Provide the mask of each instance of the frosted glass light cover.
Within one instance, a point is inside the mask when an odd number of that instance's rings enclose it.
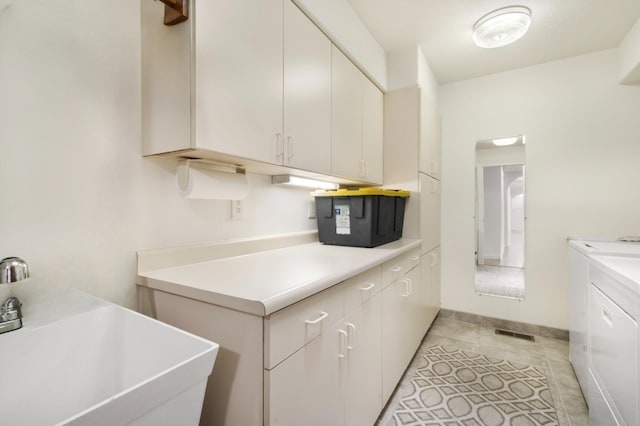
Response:
[[[514,42],[523,36],[527,31],[530,25],[531,19],[530,20],[531,11],[525,7],[515,6],[496,10],[484,16],[474,25],[473,32],[473,37],[475,42],[479,47],[488,48],[494,48],[501,47]]]

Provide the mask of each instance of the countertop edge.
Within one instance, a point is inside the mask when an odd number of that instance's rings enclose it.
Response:
[[[263,300],[252,300],[240,298],[214,291],[196,288],[177,282],[148,277],[146,273],[141,273],[137,275],[136,285],[169,293],[257,316],[263,317],[267,316],[327,289],[365,271],[417,248],[421,247],[422,239],[404,239],[371,249],[365,247],[360,250],[371,250],[372,256],[369,260],[355,264],[347,271],[340,271],[309,282],[301,282],[299,286],[294,287],[283,293],[276,294]]]

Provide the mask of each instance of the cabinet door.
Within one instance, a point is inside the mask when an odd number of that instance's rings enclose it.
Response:
[[[381,313],[381,292],[371,298],[345,318],[342,329],[347,332],[347,367],[345,371],[345,425],[373,425],[382,409],[382,380]]]
[[[437,101],[434,97],[434,93],[421,87],[420,94],[420,153],[419,170],[437,179],[440,179],[441,136],[441,121],[438,109]]]
[[[409,297],[409,288],[407,283],[399,278],[383,290],[382,297],[382,365],[383,403],[386,403],[407,366],[407,362],[411,355],[407,344],[409,337],[408,323]]]
[[[408,298],[409,308],[407,314],[407,321],[405,326],[408,332],[405,366],[405,368],[412,358],[426,332],[425,327],[424,302],[423,301],[424,293],[421,284],[421,269],[418,266],[407,273],[400,281],[408,281],[409,294]]]
[[[420,232],[422,240],[422,248],[424,254],[432,250],[440,244],[440,182],[433,178],[423,173],[419,173],[420,181]]]
[[[425,333],[433,322],[440,308],[440,249],[436,248],[423,256],[421,267],[422,271],[421,278],[421,286],[424,292],[421,296],[423,305],[423,311],[424,331]]]
[[[283,164],[317,172],[330,173],[331,150],[331,73],[332,45],[329,39],[289,0],[284,0],[284,137]]]
[[[195,139],[192,134],[192,146],[271,163],[278,162],[278,148],[282,138],[283,70],[283,0],[263,0],[255,2],[245,2],[234,0],[208,0],[193,2],[198,23],[195,27],[195,86],[191,88],[195,101]]]
[[[353,63],[333,45],[332,50],[332,126],[331,145],[332,173],[339,176],[362,179],[363,166],[361,161],[362,149],[362,98],[363,76]]]
[[[383,93],[367,78],[362,75],[363,83],[363,104],[362,127],[362,149],[363,173],[362,178],[370,182],[381,184],[383,183],[383,135],[384,131],[383,126],[384,102]]]
[[[428,306],[430,311],[431,323],[440,310],[441,302],[441,248],[439,247],[430,253],[430,264],[432,272],[432,280],[430,288],[430,295],[431,295]]]
[[[341,386],[340,379],[344,358],[339,358],[340,350],[346,358],[346,336],[336,328],[320,336],[270,371],[265,370],[265,417],[270,425],[298,425],[319,426],[344,424],[344,397]]]

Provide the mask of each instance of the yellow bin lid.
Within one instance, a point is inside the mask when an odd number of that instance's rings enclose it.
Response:
[[[359,188],[357,189],[348,189],[326,190],[317,190],[311,193],[312,196],[317,197],[337,197],[358,196],[377,195],[406,198],[410,197],[410,191],[403,190],[376,188]]]

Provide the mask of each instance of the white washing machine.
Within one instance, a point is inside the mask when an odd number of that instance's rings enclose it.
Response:
[[[590,379],[588,369],[588,320],[587,313],[589,306],[590,283],[589,274],[589,257],[596,255],[618,255],[636,257],[640,257],[640,242],[603,241],[570,239],[568,256],[569,266],[569,301],[570,359],[586,400],[588,401]]]
[[[588,353],[590,424],[599,426],[614,425],[638,426],[640,422],[640,332],[637,324],[640,319],[640,257],[627,257],[603,255],[591,256],[589,271],[589,301],[587,313],[588,321]]]

